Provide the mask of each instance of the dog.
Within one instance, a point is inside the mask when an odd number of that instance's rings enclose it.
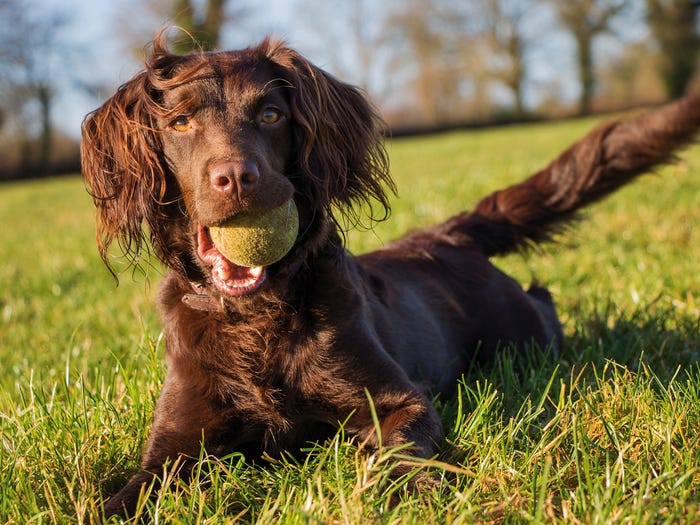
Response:
[[[347,432],[371,449],[380,446],[406,446],[403,452],[425,458],[433,456],[443,435],[441,422],[427,395],[449,395],[470,363],[487,363],[506,347],[524,353],[533,345],[556,352],[562,343],[562,331],[549,291],[536,285],[527,289],[489,263],[489,257],[525,249],[554,239],[577,216],[577,212],[659,165],[672,161],[675,152],[691,142],[700,124],[700,97],[694,95],[633,119],[602,124],[537,173],[478,202],[474,210],[408,234],[371,253],[353,257],[345,248],[340,226],[358,219],[358,208],[369,209],[373,219],[387,218],[393,185],[383,144],[384,122],[360,90],[334,78],[279,41],[269,38],[256,46],[237,51],[174,55],[160,36],[145,67],[83,121],[81,153],[83,174],[97,209],[98,248],[110,270],[109,248],[116,242],[133,265],[152,252],[167,268],[157,299],[165,330],[167,371],[140,469],[104,507],[105,515],[133,515],[143,484],[154,483],[165,462],[180,459],[187,469],[204,444],[208,453],[219,455],[238,450],[253,458],[264,453],[273,457],[329,435],[342,421]],[[243,213],[269,211],[292,198],[299,212],[299,232],[293,247],[281,260],[266,267],[246,268],[229,261],[213,244],[209,229]]]

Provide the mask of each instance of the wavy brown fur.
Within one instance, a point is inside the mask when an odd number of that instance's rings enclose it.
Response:
[[[336,228],[344,216],[357,220],[356,209],[379,203],[378,219],[389,212],[385,188],[393,190],[381,137],[381,119],[357,89],[334,79],[279,42],[266,40],[259,46],[238,51],[175,56],[159,39],[145,70],[121,87],[113,97],[86,118],[83,128],[83,172],[97,207],[98,248],[109,267],[108,248],[116,241],[128,259],[136,265],[148,241],[169,271],[160,284],[158,306],[163,319],[168,369],[139,469],[105,505],[104,515],[133,515],[144,484],[157,483],[164,464],[179,459],[186,474],[203,441],[208,453],[220,455],[239,450],[252,458],[298,452],[309,441],[325,439],[340,424],[368,448],[401,446],[404,453],[430,458],[442,436],[441,421],[427,395],[450,395],[459,377],[475,362],[487,364],[507,345],[526,352],[533,345],[558,349],[563,338],[549,291],[535,286],[527,290],[490,264],[487,257],[550,239],[584,207],[659,164],[671,160],[674,151],[690,141],[700,122],[700,98],[694,96],[636,119],[600,126],[533,177],[483,199],[473,211],[409,234],[374,252],[353,258],[344,248]],[[240,213],[270,209],[293,197],[302,225],[295,246],[283,259],[256,273],[227,263],[208,239],[208,228]],[[375,414],[380,426],[381,443],[375,428]],[[395,466],[396,476],[407,469]]]
[[[168,52],[164,33],[156,40],[145,70],[126,83],[102,106],[87,116],[82,127],[82,171],[97,208],[97,240],[100,253],[107,266],[113,268],[107,250],[116,239],[121,251],[131,263],[138,264],[144,245],[144,222],[159,260],[172,267],[182,267],[181,256],[173,251],[171,236],[163,233],[163,225],[182,218],[176,195],[167,195],[169,173],[164,159],[157,120],[176,114],[180,108],[162,107],[162,92],[192,82],[211,73],[205,70],[215,53],[178,56]],[[312,64],[280,41],[266,39],[257,47],[246,52],[277,64],[281,80],[288,84],[295,127],[295,137],[299,152],[292,176],[300,178],[307,201],[321,204],[324,211],[340,228],[349,220],[351,226],[361,220],[359,209],[365,204],[373,221],[388,217],[389,205],[386,188],[393,192],[394,185],[389,173],[388,160],[383,144],[384,122],[359,89],[341,82]],[[377,214],[372,207],[377,204],[381,208]]]
[[[566,150],[546,168],[521,183],[494,193],[481,200],[459,228],[489,256],[503,254],[552,239],[568,221],[575,217],[577,210],[599,200],[657,166],[673,160],[673,153],[692,141],[700,123],[700,96],[694,95],[678,101],[661,109],[640,115],[630,120],[604,123]]]

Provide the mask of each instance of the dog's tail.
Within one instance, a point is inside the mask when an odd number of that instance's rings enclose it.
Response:
[[[447,222],[449,234],[469,237],[468,242],[479,247],[489,256],[509,253],[554,238],[576,215],[577,210],[606,196],[654,167],[675,160],[674,152],[691,142],[700,125],[700,94],[696,94],[626,121],[616,121],[603,124],[565,151],[546,168],[522,182],[491,194],[479,202],[473,212],[460,215]]]

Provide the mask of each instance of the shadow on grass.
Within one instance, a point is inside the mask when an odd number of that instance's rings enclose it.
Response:
[[[609,430],[610,414],[604,412],[606,402],[619,399],[605,389],[621,389],[620,398],[633,398],[636,391],[648,396],[651,387],[663,396],[665,385],[684,375],[684,368],[700,377],[697,367],[700,339],[699,320],[676,312],[640,309],[627,315],[611,313],[615,309],[607,306],[570,329],[560,356],[535,347],[522,356],[511,350],[504,351],[489,366],[475,367],[459,382],[458,392],[449,399],[435,400],[445,427],[445,438],[439,446],[438,462],[418,466],[417,470],[434,471],[444,485],[429,490],[433,503],[443,501],[446,507],[455,507],[455,492],[482,498],[482,509],[477,512],[482,519],[506,519],[509,515],[508,504],[521,513],[530,497],[528,476],[533,476],[533,488],[538,469],[555,468],[563,486],[582,491],[596,491],[596,485],[578,487],[581,466],[546,465],[546,454],[566,456],[574,447],[573,440],[578,436],[588,440],[582,446],[587,447],[591,464],[604,464],[619,453],[615,439],[624,432],[625,413],[612,422],[622,426]],[[207,459],[195,479],[183,483],[172,498],[172,509],[184,505],[176,500],[207,502],[214,500],[230,515],[269,513],[278,516],[282,510],[272,510],[277,505],[299,505],[299,492],[317,490],[322,501],[335,501],[339,491],[356,503],[372,504],[380,514],[399,512],[384,506],[386,487],[411,501],[410,480],[397,482],[387,477],[388,467],[379,467],[341,431],[321,445],[310,445],[303,457],[288,458],[275,462],[233,462]],[[103,479],[100,488],[103,495],[114,494],[133,470],[112,465],[110,475]],[[490,507],[491,498],[496,501],[504,487],[523,499]],[[568,422],[571,417],[587,418],[586,426],[573,428]],[[367,485],[360,483],[362,469],[366,469]],[[95,470],[108,471],[111,467],[104,463]],[[221,492],[228,495],[222,500],[212,496]],[[214,470],[206,469],[206,461],[213,461]],[[558,485],[549,493],[559,493]]]
[[[500,352],[494,362],[486,366],[476,366],[461,379],[458,392],[450,398],[435,400],[446,430],[441,456],[447,462],[463,463],[466,458],[480,452],[477,445],[465,448],[459,443],[495,440],[515,421],[519,435],[536,435],[561,411],[565,389],[568,403],[585,396],[584,391],[589,387],[594,390],[604,388],[603,383],[630,380],[642,375],[651,390],[660,393],[674,380],[693,380],[693,375],[700,375],[700,317],[681,315],[676,311],[640,308],[628,314],[614,313],[615,307],[609,305],[578,324],[566,337],[564,346],[558,356],[536,347],[522,354],[511,348]]]

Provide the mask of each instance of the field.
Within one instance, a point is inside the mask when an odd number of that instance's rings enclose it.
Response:
[[[416,471],[430,469],[440,486],[417,494],[405,492],[406,479],[391,485],[386,466],[402,452],[388,449],[367,457],[341,432],[330,442],[312,446],[305,460],[250,466],[237,454],[218,460],[203,454],[191,482],[168,478],[162,491],[140,510],[155,523],[470,523],[474,522],[541,523],[690,523],[700,521],[700,215],[700,147],[694,147],[677,164],[645,178],[591,209],[584,220],[556,244],[527,255],[498,259],[497,264],[526,285],[535,278],[551,288],[565,325],[566,347],[558,360],[533,354],[519,374],[507,355],[491,368],[465,376],[455,399],[436,401],[448,434],[435,461],[416,463]],[[160,326],[152,304],[160,270],[122,273],[118,287],[99,259],[95,248],[92,204],[79,177],[0,185],[0,439],[0,523],[76,523],[96,514],[98,501],[117,490],[136,468],[164,373]],[[409,229],[434,222],[474,205],[478,198],[542,167],[563,148],[594,125],[594,119],[391,140],[388,146],[399,191],[390,220],[367,231],[349,233],[349,247],[359,254]]]

